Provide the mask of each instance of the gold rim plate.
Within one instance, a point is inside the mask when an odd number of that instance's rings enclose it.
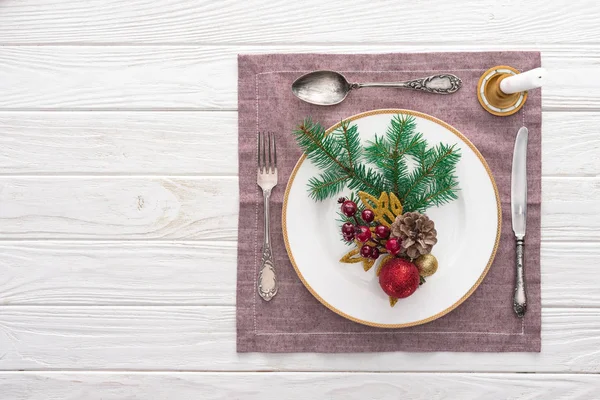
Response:
[[[352,321],[365,325],[383,328],[402,328],[424,324],[440,318],[455,309],[474,293],[487,274],[494,260],[500,240],[502,211],[499,193],[491,171],[486,161],[474,144],[455,128],[441,120],[427,114],[415,111],[403,109],[380,109],[354,115],[346,120],[353,121],[370,116],[380,114],[404,114],[422,118],[439,124],[454,134],[471,149],[482,163],[490,179],[496,197],[497,213],[497,231],[492,253],[485,268],[479,278],[466,294],[448,308],[434,315],[424,319],[408,323],[398,324],[381,324],[356,318],[341,311],[329,304],[315,291],[305,279],[296,263],[288,240],[287,219],[287,211],[289,194],[298,170],[306,159],[306,155],[302,155],[292,171],[285,191],[282,212],[282,231],[287,252],[290,260],[299,278],[312,295],[326,307],[337,314]],[[327,135],[341,126],[340,122],[327,129]],[[389,307],[388,303],[383,303],[381,307]]]

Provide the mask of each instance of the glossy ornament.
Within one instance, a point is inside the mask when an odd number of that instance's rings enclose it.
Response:
[[[394,298],[405,298],[413,294],[419,286],[420,280],[419,271],[415,265],[408,260],[397,258],[393,258],[384,264],[380,270],[379,279],[380,286],[387,295]]]

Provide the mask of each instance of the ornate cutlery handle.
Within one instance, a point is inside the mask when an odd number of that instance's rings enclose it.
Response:
[[[260,270],[258,278],[258,290],[260,297],[267,301],[269,301],[277,294],[278,286],[270,241],[270,223],[269,219],[270,199],[271,190],[264,190],[264,241],[262,249],[262,256]]]
[[[524,239],[517,239],[516,244],[516,279],[513,302],[513,308],[517,316],[520,318],[524,317],[527,307],[525,287],[524,276]]]
[[[356,83],[351,85],[351,89],[355,89],[365,87],[390,87],[403,88],[427,92],[437,94],[451,94],[459,90],[462,85],[461,79],[452,74],[440,74],[397,83]]]

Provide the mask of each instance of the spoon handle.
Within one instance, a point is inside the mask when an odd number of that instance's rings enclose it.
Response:
[[[356,83],[351,85],[352,90],[364,87],[386,87],[403,88],[428,92],[438,94],[451,94],[459,90],[462,85],[461,79],[452,74],[439,74],[422,78],[395,83]]]

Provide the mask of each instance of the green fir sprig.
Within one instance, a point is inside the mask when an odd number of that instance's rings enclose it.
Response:
[[[377,196],[386,189],[385,178],[378,172],[362,163],[363,157],[363,150],[356,125],[350,126],[349,121],[343,121],[338,129],[328,135],[322,126],[307,119],[294,132],[297,142],[309,159],[323,172],[309,180],[309,194],[316,200],[323,200],[334,196],[346,186],[352,190],[363,191]]]
[[[393,117],[385,135],[377,136],[363,148],[357,127],[348,121],[342,121],[339,127],[328,135],[323,127],[309,119],[305,120],[294,132],[297,142],[308,157],[322,172],[309,180],[308,187],[310,196],[316,200],[323,200],[334,196],[346,187],[354,191],[363,191],[378,197],[383,192],[393,192],[401,201],[405,212],[417,211],[422,212],[432,206],[439,206],[457,198],[458,182],[455,173],[456,165],[460,158],[459,150],[453,145],[438,144],[430,148],[421,133],[416,132],[416,119],[409,115],[400,114]]]

